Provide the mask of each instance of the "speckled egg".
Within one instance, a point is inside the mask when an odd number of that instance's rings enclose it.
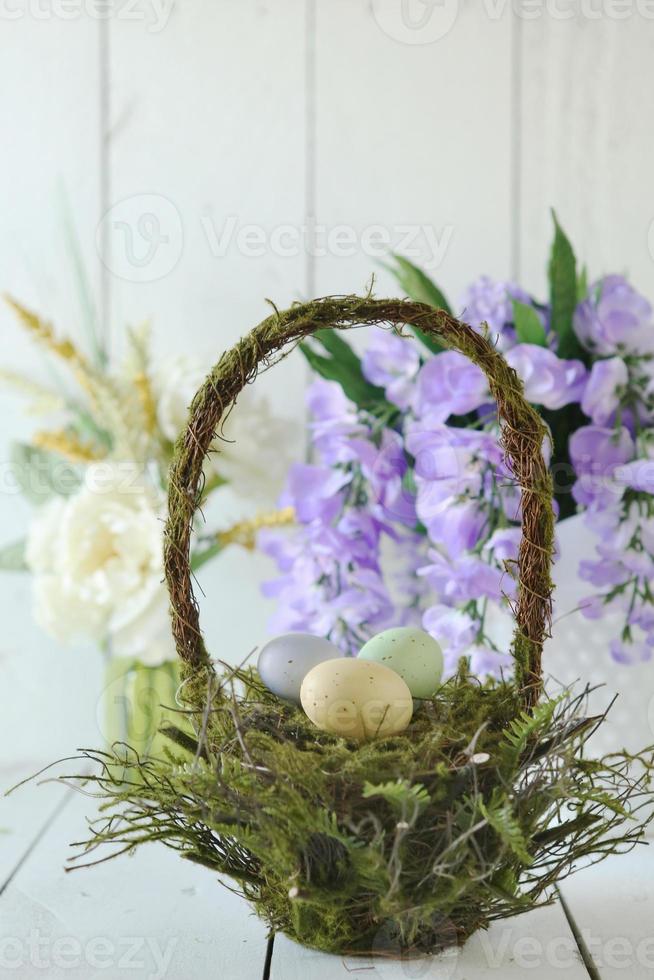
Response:
[[[412,718],[413,704],[410,690],[399,675],[382,664],[354,658],[341,658],[326,661],[313,668],[305,677],[301,687],[301,703],[308,717],[320,729],[340,736],[358,741],[398,734],[406,728]]]
[[[307,673],[322,662],[342,657],[340,650],[329,640],[306,633],[297,632],[280,635],[271,640],[261,649],[258,660],[258,671],[262,681],[271,692],[282,698],[300,703],[300,688]]]
[[[423,699],[431,697],[440,685],[443,672],[443,657],[441,648],[438,642],[423,630],[411,627],[399,627],[386,630],[371,638],[363,647],[357,658],[384,665],[400,675],[406,683],[414,698]]]

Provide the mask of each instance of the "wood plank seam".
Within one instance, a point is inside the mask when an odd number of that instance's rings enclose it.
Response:
[[[305,210],[304,216],[308,237],[305,266],[305,286],[308,299],[313,298],[316,290],[315,253],[312,240],[316,219],[316,160],[317,146],[316,142],[317,122],[317,21],[316,0],[305,0],[305,34],[304,38],[305,52]]]
[[[267,941],[262,980],[270,980],[271,974],[271,970],[274,948],[275,933],[273,932],[269,936]]]
[[[98,24],[98,34],[100,73],[98,99],[99,111],[99,204],[102,240],[100,251],[105,260],[100,262],[99,279],[99,326],[103,348],[108,352],[111,348],[111,331],[110,324],[112,305],[112,289],[113,281],[107,261],[110,256],[109,250],[111,246],[108,223],[102,220],[111,206],[111,192],[112,182],[110,149],[111,129],[111,47],[110,23],[108,19],[100,18]]]
[[[522,197],[522,63],[524,42],[521,17],[514,15],[512,19],[510,57],[511,55],[511,138],[510,161],[511,168],[509,194],[510,207],[509,224],[511,240],[510,261],[512,278],[516,281],[520,281],[521,271],[522,230],[521,225]]]
[[[25,849],[17,862],[9,872],[6,878],[0,885],[0,899],[4,894],[9,886],[40,842],[61,815],[73,797],[74,790],[70,789],[57,803],[37,832],[35,836]]]
[[[556,886],[556,892],[579,952],[582,961],[586,969],[591,980],[602,980],[580,929],[575,919],[571,909],[558,886]]]

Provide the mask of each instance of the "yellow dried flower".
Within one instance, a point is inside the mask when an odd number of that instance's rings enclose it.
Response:
[[[128,354],[125,367],[127,377],[135,389],[142,414],[141,425],[149,436],[155,432],[157,422],[156,401],[154,395],[150,373],[150,351],[151,329],[149,322],[145,322],[139,326],[127,329],[128,349]]]
[[[48,349],[62,359],[70,363],[73,368],[85,375],[93,373],[85,357],[79,351],[71,340],[67,338],[58,338],[51,323],[46,321],[10,296],[5,294],[4,298],[8,304],[14,311],[23,327]]]
[[[16,372],[5,370],[0,370],[0,384],[13,389],[29,400],[27,411],[32,414],[46,414],[61,411],[65,408],[65,400],[55,392]]]
[[[236,523],[231,528],[218,533],[218,539],[222,548],[230,544],[238,544],[249,550],[254,550],[256,543],[256,536],[258,531],[264,528],[269,528],[289,526],[295,523],[296,517],[294,508],[290,506],[273,512],[266,512],[256,515],[254,518]]]
[[[133,376],[132,380],[138,395],[143,414],[144,425],[147,433],[151,435],[154,431],[156,426],[156,405],[151,383],[147,373],[140,372]]]
[[[57,454],[74,463],[90,463],[104,458],[106,452],[81,441],[77,436],[65,430],[39,431],[33,437],[32,441],[34,446]]]

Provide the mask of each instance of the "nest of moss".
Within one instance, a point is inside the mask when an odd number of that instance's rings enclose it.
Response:
[[[194,729],[167,727],[171,747],[164,758],[141,759],[125,745],[115,745],[113,753],[86,752],[101,768],[96,774],[72,777],[104,797],[100,817],[90,824],[92,833],[72,860],[73,867],[94,864],[96,850],[109,844],[112,857],[150,841],[160,841],[235,883],[269,927],[307,945],[340,954],[419,955],[463,943],[476,929],[550,901],[554,885],[583,863],[631,848],[641,840],[646,826],[651,759],[643,755],[635,776],[632,757],[620,753],[597,762],[584,759],[584,744],[601,719],[584,717],[586,693],[543,700],[531,714],[521,712],[514,686],[501,682],[479,684],[463,669],[430,700],[421,703],[404,734],[360,744],[318,731],[299,709],[270,695],[253,671],[229,670],[219,677],[208,673],[203,709],[183,713]]]

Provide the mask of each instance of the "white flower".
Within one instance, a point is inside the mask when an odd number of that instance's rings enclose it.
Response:
[[[215,452],[212,456],[213,464],[219,475],[234,485],[240,495],[264,505],[274,504],[283,487],[292,459],[289,453],[289,444],[294,442],[296,428],[293,424],[274,415],[266,398],[256,394],[251,386],[247,386],[239,395],[237,401],[221,426]]]
[[[187,424],[190,405],[195,394],[204,381],[208,373],[208,367],[203,367],[201,363],[187,356],[168,357],[159,367],[154,376],[153,383],[157,406],[157,415],[159,426],[165,438],[174,443]]]
[[[109,640],[113,655],[134,657],[152,666],[175,657],[168,612],[168,600],[163,578],[163,501],[136,466],[130,463],[97,463],[88,467],[83,487],[72,497],[52,501],[40,510],[30,529],[27,548],[27,562],[34,574],[34,592],[37,620],[46,631],[63,643],[83,637],[97,642]]]
[[[239,497],[248,499],[262,506],[273,506],[282,488],[291,462],[288,447],[296,441],[296,425],[274,415],[267,399],[255,391],[249,384],[238,396],[237,401],[224,417],[207,464],[211,472],[234,485]],[[155,389],[159,425],[165,437],[172,441],[176,440],[188,422],[188,410],[194,395],[207,376],[208,368],[187,356],[166,360],[155,375]]]

